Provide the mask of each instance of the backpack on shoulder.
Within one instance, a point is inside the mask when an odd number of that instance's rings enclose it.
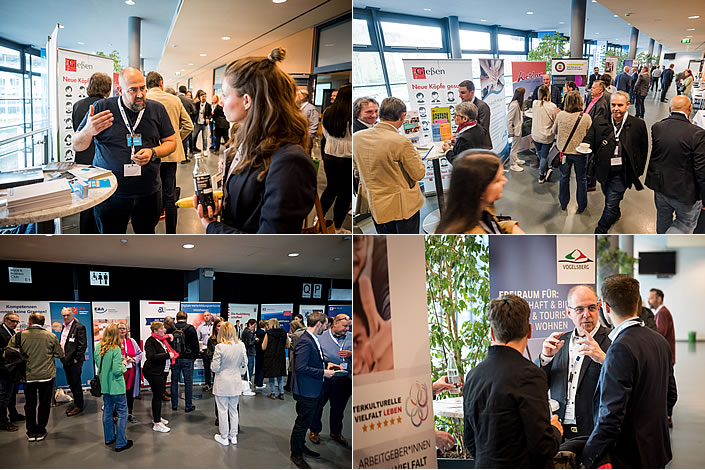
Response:
[[[172,347],[180,356],[184,354],[192,354],[193,352],[188,346],[186,341],[185,332],[191,325],[187,325],[184,329],[176,327],[173,333]]]
[[[21,382],[25,382],[26,378],[26,365],[29,358],[27,354],[22,350],[21,341],[21,331],[15,335],[16,337],[15,341],[16,347],[6,346],[4,349],[4,356],[5,358],[4,365],[14,380],[18,380]]]

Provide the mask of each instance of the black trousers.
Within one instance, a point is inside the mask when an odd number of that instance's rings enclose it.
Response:
[[[257,354],[255,361],[255,385],[259,387],[263,386],[264,382],[263,383],[264,377],[264,373],[263,362],[264,364],[263,354]]]
[[[73,404],[77,407],[81,409],[84,407],[83,392],[81,380],[81,373],[83,364],[83,360],[77,363],[63,363],[64,370],[67,382],[71,391],[74,400]]]
[[[160,190],[151,195],[136,198],[112,196],[93,208],[100,234],[123,234],[127,232],[128,223],[131,222],[135,234],[154,234],[162,209],[162,195]]]
[[[152,391],[152,398],[151,405],[152,409],[153,423],[159,423],[161,420],[161,415],[162,397],[166,389],[166,383],[167,373],[161,373],[163,374],[153,375],[144,374],[145,379],[148,381]]]
[[[667,83],[662,85],[662,89],[660,101],[664,101],[669,88],[670,88],[670,83]]]
[[[201,351],[201,357],[203,362],[205,379],[206,385],[211,386],[212,384],[211,362],[211,358],[207,356],[207,351]]]
[[[296,409],[297,415],[294,426],[292,430],[290,441],[291,455],[301,457],[303,456],[303,449],[305,445],[305,441],[306,433],[317,409],[321,396],[314,398],[305,397],[295,394],[293,396],[296,402]]]
[[[215,150],[218,151],[220,150],[220,144],[222,138],[224,143],[228,141],[228,133],[229,129],[227,128],[215,128],[215,133],[214,131],[215,139]]]
[[[176,175],[178,162],[162,162],[160,165],[160,175],[162,182],[162,201],[165,211],[165,226],[167,234],[176,234],[177,219],[176,194]]]
[[[27,435],[38,435],[46,433],[46,428],[49,418],[51,406],[51,401],[54,388],[54,379],[46,382],[32,382],[24,384],[25,396],[25,410]]]
[[[351,177],[352,167],[352,160],[349,158],[340,158],[328,155],[324,153],[323,155],[324,169],[327,181],[327,185],[320,198],[323,212],[325,214],[335,202],[334,211],[334,224],[336,228],[341,228],[350,206],[352,195],[352,181]]]
[[[352,380],[348,377],[339,377],[337,378],[328,378],[324,379],[323,388],[323,392],[316,412],[310,426],[311,432],[320,433],[322,430],[322,414],[326,403],[330,402],[329,426],[330,434],[341,435],[343,427],[344,412],[352,392]]]

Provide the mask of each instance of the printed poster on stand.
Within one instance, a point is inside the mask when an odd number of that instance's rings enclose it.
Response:
[[[520,87],[525,88],[524,103],[526,107],[527,100],[532,94],[536,88],[542,84],[542,77],[546,72],[546,61],[517,61],[512,63],[512,88],[514,93]],[[522,152],[529,149],[533,144],[530,135],[520,137],[522,138],[518,151]]]
[[[51,330],[61,340],[62,327],[64,322],[61,313],[64,307],[71,308],[75,316],[75,320],[86,327],[87,345],[81,375],[81,382],[84,387],[87,387],[89,382],[94,376],[93,351],[93,331],[91,317],[91,303],[87,302],[49,302],[50,318],[46,318],[51,325]],[[56,388],[67,388],[68,386],[62,362],[57,360],[56,363]]]
[[[609,56],[605,58],[605,68],[604,73],[610,75],[613,81],[619,72],[617,71],[619,58],[613,56]],[[608,86],[610,84],[605,84]]]
[[[489,253],[490,298],[494,299],[505,294],[515,294],[525,299],[531,307],[532,336],[527,347],[532,361],[540,354],[544,339],[554,332],[565,332],[573,329],[573,324],[567,314],[567,293],[576,284],[586,284],[595,288],[596,258],[596,250],[595,237],[591,235],[583,236],[564,235],[554,236],[542,236],[528,235],[520,240],[507,237],[489,237]],[[517,259],[522,259],[522,269],[517,269]]]
[[[585,94],[589,72],[589,59],[577,58],[569,58],[567,59],[552,59],[552,84],[558,86],[562,91],[565,84],[569,81],[574,81],[579,88],[581,95]]]
[[[328,317],[334,317],[340,314],[347,314],[348,316],[352,316],[352,305],[328,305]]]
[[[116,324],[121,322],[126,324],[129,331],[130,327],[130,306],[129,302],[92,302],[93,321],[92,319],[93,327],[94,344],[101,340],[103,332],[108,325],[112,324]],[[133,337],[136,335],[130,335]]]
[[[219,317],[221,314],[221,306],[220,302],[181,302],[181,310],[188,314],[187,323],[191,324],[197,330],[200,325],[204,322],[204,316],[205,312],[209,312],[215,317]],[[197,358],[194,363],[194,372],[193,381],[197,384],[205,383],[205,375],[202,358],[198,357]],[[202,345],[203,348],[208,345]]]
[[[176,301],[150,301],[140,300],[140,327],[141,347],[144,351],[144,343],[152,334],[150,326],[153,321],[158,321],[162,322],[166,316],[171,316],[176,322],[176,315],[180,308],[180,302]],[[142,383],[143,387],[149,387],[148,382],[142,376]],[[147,356],[143,355],[142,362],[143,367]],[[166,382],[170,383],[170,371]]]
[[[288,332],[293,313],[293,304],[261,304],[261,319],[266,320],[273,318],[278,318],[281,328]]]
[[[506,103],[504,77],[504,59],[479,59],[481,75],[480,79],[481,91],[481,99],[487,103],[490,109],[491,113],[489,133],[491,138],[494,152],[501,157],[509,156],[509,151],[508,136],[506,118]]]
[[[49,301],[0,301],[0,318],[3,318],[6,313],[13,313],[18,315],[20,322],[15,329],[16,333],[25,330],[28,326],[29,315],[36,312],[44,315],[45,319],[44,329],[51,331],[51,319]]]
[[[299,305],[299,312],[304,318],[304,322],[306,322],[309,315],[313,313],[324,313],[325,315],[326,309],[326,305]],[[303,324],[306,326],[306,323]]]
[[[410,111],[418,112],[421,123],[421,136],[418,141],[424,146],[429,146],[435,141],[439,147],[441,140],[441,133],[440,122],[436,123],[438,135],[434,138],[434,129],[432,117],[434,108],[445,108],[450,115],[446,124],[450,124],[450,131],[455,135],[456,127],[454,120],[455,108],[461,100],[458,94],[458,84],[464,80],[472,80],[471,59],[402,59],[407,84],[410,103]],[[435,188],[433,166],[432,160],[426,160],[426,175],[423,180],[424,194],[429,195],[435,194]],[[445,157],[441,157],[439,162],[441,169],[441,177],[443,188],[447,190],[450,180],[451,166]],[[448,137],[446,132],[443,136]]]
[[[58,161],[75,161],[75,155],[71,145],[74,134],[72,118],[73,107],[76,102],[87,97],[87,89],[89,80],[92,74],[101,72],[113,78],[114,64],[112,59],[84,53],[58,48],[58,82],[57,86],[59,137],[59,148]]]
[[[353,468],[437,468],[426,296],[425,253],[423,237],[376,237],[354,237],[354,252],[362,254],[354,260],[354,289],[361,294],[354,301],[353,329],[357,337],[354,366],[353,417]]]
[[[257,319],[259,304],[250,304],[228,303],[228,319],[233,325],[238,319],[243,326],[250,319]]]

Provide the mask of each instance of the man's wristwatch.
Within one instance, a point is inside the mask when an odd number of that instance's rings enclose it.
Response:
[[[154,148],[151,148],[151,157],[150,161],[155,161],[157,158],[157,154]]]

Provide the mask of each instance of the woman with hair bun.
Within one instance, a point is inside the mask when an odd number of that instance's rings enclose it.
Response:
[[[311,144],[308,134],[308,122],[295,103],[296,87],[294,80],[276,65],[285,58],[285,49],[276,48],[266,57],[248,57],[236,60],[226,67],[223,83],[222,105],[227,121],[240,123],[233,143],[226,153],[230,165],[224,169],[224,193],[222,203],[215,197],[215,211],[209,206],[206,213],[194,194],[194,206],[207,233],[300,233],[303,223],[313,206],[317,189],[315,169],[308,153]]]

